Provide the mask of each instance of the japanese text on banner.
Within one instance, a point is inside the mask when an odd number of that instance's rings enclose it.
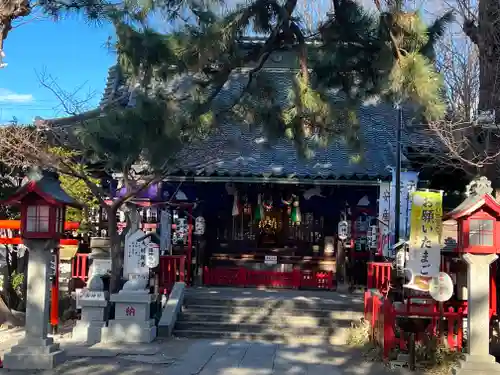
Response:
[[[429,291],[429,282],[432,277],[438,275],[440,268],[441,246],[442,222],[442,194],[439,192],[418,191],[413,194],[413,198],[411,214],[411,224],[409,258],[407,269],[411,272],[412,280],[405,286],[409,288],[425,291]]]

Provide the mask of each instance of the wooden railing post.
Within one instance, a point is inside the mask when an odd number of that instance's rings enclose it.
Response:
[[[388,360],[390,352],[394,346],[395,342],[395,332],[396,316],[396,312],[390,300],[386,298],[383,305],[383,356],[384,360]]]
[[[367,283],[367,288],[370,289],[374,288],[374,276],[373,272],[374,270],[374,266],[373,262],[368,262],[368,266]]]
[[[185,282],[185,275],[186,261],[186,257],[184,256],[180,258],[179,273],[179,281],[184,282]]]

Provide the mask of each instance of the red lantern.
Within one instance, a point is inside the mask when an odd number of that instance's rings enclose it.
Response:
[[[36,171],[30,176],[30,180],[8,199],[2,204],[17,204],[21,206],[21,236],[26,239],[60,239],[64,231],[64,226],[66,206],[80,207],[80,205],[63,190],[60,185],[57,174],[49,172],[42,172]]]
[[[59,239],[64,232],[65,213],[66,209],[65,205],[47,201],[41,197],[37,197],[35,194],[22,200],[21,205],[21,234],[23,238],[32,239]]]

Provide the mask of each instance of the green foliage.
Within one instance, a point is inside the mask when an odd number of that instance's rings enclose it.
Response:
[[[401,57],[398,64],[395,64],[390,75],[391,92],[397,97],[405,98],[421,107],[426,118],[430,120],[439,120],[444,116],[446,109],[446,105],[443,100],[441,94],[441,90],[443,83],[442,76],[436,72],[427,58],[417,53],[411,53]]]
[[[80,178],[68,175],[60,174],[59,179],[61,182],[61,187],[72,197],[85,206],[86,210],[81,210],[69,207],[67,208],[66,215],[66,221],[84,222],[88,220],[88,218],[84,217],[84,212],[89,212],[91,209],[99,206],[99,202],[86,183]],[[78,156],[77,152],[68,150],[61,147],[52,147],[48,150],[53,154],[63,157],[67,160],[75,160],[75,164]],[[99,182],[97,179],[90,177],[90,173],[87,171],[87,167],[83,166],[78,167],[81,168],[82,172],[89,176],[89,178],[93,183],[98,184]]]
[[[21,171],[17,170],[12,170],[6,167],[0,163],[0,201],[6,199],[15,192],[17,188],[15,181],[22,176]],[[19,219],[20,215],[18,207],[14,206],[6,205],[0,205],[0,219]]]
[[[163,167],[162,160],[157,160],[151,139],[161,140],[163,154],[174,155],[186,140],[193,141],[202,137],[225,118],[236,124],[253,125],[262,124],[270,138],[286,137],[294,141],[303,157],[312,155],[315,147],[323,147],[333,139],[343,138],[355,150],[361,148],[357,110],[362,102],[375,96],[391,101],[416,104],[428,120],[441,119],[445,113],[442,94],[442,81],[433,64],[434,44],[442,36],[445,25],[453,19],[450,12],[427,26],[419,12],[404,12],[399,1],[388,9],[382,9],[376,14],[369,12],[353,0],[333,0],[334,12],[318,29],[314,46],[306,44],[308,40],[292,1],[253,0],[222,14],[214,12],[210,6],[201,7],[198,2],[164,1],[152,4],[146,1],[143,12],[139,3],[135,4],[135,13],[144,14],[153,8],[162,10],[171,17],[178,17],[173,4],[197,17],[197,24],[185,23],[165,34],[150,28],[142,17],[139,28],[121,17],[114,17],[117,33],[117,49],[120,66],[130,85],[137,88],[138,97],[136,109],[113,109],[85,130],[86,145],[103,144],[97,154],[101,157],[109,149],[118,150],[122,141],[127,145],[115,160],[146,159],[155,161],[156,168]],[[283,88],[266,78],[266,72],[261,69],[272,51],[285,50],[296,51],[300,70],[290,86],[290,91],[285,100],[277,100]],[[221,107],[215,103],[218,94],[230,79],[230,74],[243,67],[251,67],[247,84],[228,104]],[[174,94],[175,90],[166,90],[166,83],[189,74],[192,78],[189,89],[182,95]],[[259,45],[249,46],[240,40],[251,33],[262,35],[265,41]],[[108,134],[117,141],[98,139]],[[117,130],[126,127],[124,134]]]
[[[24,274],[22,273],[18,273],[17,271],[13,271],[11,275],[11,283],[12,287],[18,296],[21,297],[22,295],[22,289],[24,281]]]

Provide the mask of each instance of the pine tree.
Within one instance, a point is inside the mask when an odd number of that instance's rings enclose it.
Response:
[[[166,121],[165,126],[187,133],[208,130],[224,116],[231,116],[231,122],[263,123],[270,135],[285,136],[294,141],[303,156],[312,155],[312,147],[325,144],[334,137],[343,136],[353,144],[358,144],[356,110],[364,100],[376,96],[384,100],[415,105],[427,120],[435,120],[444,117],[445,105],[442,94],[442,77],[436,72],[433,62],[435,57],[434,45],[452,18],[451,12],[446,14],[427,27],[419,13],[402,11],[402,2],[395,1],[386,8],[378,7],[378,14],[371,14],[354,0],[333,0],[334,8],[327,21],[320,26],[314,36],[307,35],[295,13],[296,1],[291,0],[281,3],[271,0],[256,0],[221,16],[207,8],[190,7],[190,11],[198,17],[197,25],[188,24],[167,35],[159,33],[143,24],[138,28],[115,18],[118,39],[117,48],[120,66],[137,92],[140,104],[155,107],[154,116]],[[299,72],[296,76],[286,105],[276,103],[277,89],[261,68],[274,50],[295,50],[298,55]],[[228,81],[232,73],[243,67],[250,68],[246,86],[230,107],[215,111],[212,104],[214,99]],[[180,106],[178,97],[164,92],[164,82],[189,73],[192,77],[192,93]],[[242,42],[249,34],[257,34],[263,37],[263,42],[250,49]],[[175,4],[168,2],[162,6],[163,13],[172,14]],[[313,129],[320,135],[312,145],[308,139]],[[341,92],[333,101],[329,92],[335,89]],[[141,15],[148,12],[136,11]],[[209,69],[215,63],[217,68]]]
[[[357,131],[359,127],[356,111],[363,101],[372,97],[405,103],[413,103],[428,120],[442,118],[445,108],[441,96],[442,82],[433,65],[434,44],[451,18],[448,13],[427,27],[418,13],[403,12],[400,3],[371,15],[353,0],[333,0],[334,10],[313,35],[307,33],[296,13],[297,1],[254,0],[222,13],[216,3],[179,0],[155,1],[106,5],[103,15],[114,23],[117,36],[116,49],[120,69],[133,93],[124,93],[106,106],[81,115],[53,122],[41,142],[38,133],[18,133],[17,141],[25,145],[14,155],[6,136],[0,138],[0,152],[24,162],[57,168],[61,173],[82,179],[112,218],[126,199],[120,199],[109,206],[104,203],[104,192],[79,168],[68,168],[69,163],[48,152],[47,142],[71,147],[76,153],[71,162],[92,164],[109,173],[120,172],[125,178],[125,185],[134,193],[161,179],[175,163],[176,154],[186,143],[199,141],[227,118],[233,126],[262,124],[266,132],[273,137],[286,137],[295,143],[301,155],[309,157],[316,147],[324,145],[336,137],[343,137],[351,144],[361,147]],[[294,75],[286,103],[277,102],[278,90],[263,68],[272,52],[289,49],[297,54],[298,73]],[[216,105],[216,98],[235,73],[246,74],[245,85],[228,105]],[[113,291],[117,286],[123,256],[115,223],[109,222],[112,245]],[[167,21],[179,26],[166,34],[152,28],[148,21],[152,12],[163,15]],[[247,44],[245,37],[260,35],[261,43]],[[32,152],[32,144],[40,144],[40,150]],[[196,23],[181,21],[190,15]],[[134,105],[123,107],[123,98]],[[320,137],[309,137],[313,132]]]

